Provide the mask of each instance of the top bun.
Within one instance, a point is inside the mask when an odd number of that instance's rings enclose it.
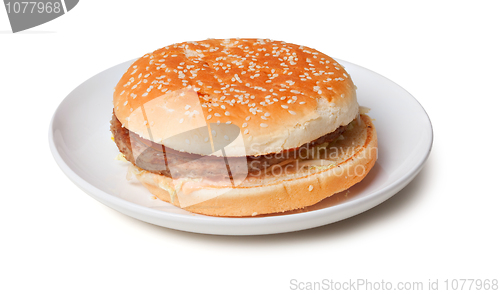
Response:
[[[336,130],[339,126],[346,125],[356,117],[358,109],[354,84],[342,66],[329,56],[308,47],[266,39],[211,39],[202,41],[178,43],[159,49],[136,60],[123,76],[115,88],[113,104],[116,117],[126,128],[142,137],[175,150],[203,155],[232,156],[256,156],[298,147]]]

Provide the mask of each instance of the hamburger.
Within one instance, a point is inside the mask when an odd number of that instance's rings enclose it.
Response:
[[[157,198],[194,213],[216,216],[252,216],[289,211],[310,206],[361,181],[374,165],[377,157],[377,136],[372,121],[358,105],[356,98],[356,88],[346,70],[334,59],[312,48],[268,39],[236,39],[214,39],[173,44],[144,55],[131,65],[115,87],[111,131],[122,158],[130,163],[129,171]]]

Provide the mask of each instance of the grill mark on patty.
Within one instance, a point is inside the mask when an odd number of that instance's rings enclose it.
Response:
[[[116,117],[113,112],[110,129],[114,137],[114,141],[120,151],[128,161],[145,170],[155,173],[177,178],[184,177],[190,178],[227,176],[229,167],[223,157],[209,156],[205,156],[177,151],[172,149],[145,139],[123,127]],[[338,138],[345,130],[347,126],[340,126],[337,130],[296,148],[290,149],[277,153],[255,156],[246,156],[246,160],[240,160],[244,157],[232,158],[231,163],[230,170],[233,177],[261,171],[288,160],[294,160],[300,156],[300,151],[304,149],[308,149],[327,142],[331,142]]]

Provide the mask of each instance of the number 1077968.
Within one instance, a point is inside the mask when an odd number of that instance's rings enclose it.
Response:
[[[39,13],[37,14],[46,13],[55,13],[57,14],[62,12],[62,7],[61,2],[57,1],[52,2],[6,2],[5,5],[8,13],[23,14],[30,14]]]

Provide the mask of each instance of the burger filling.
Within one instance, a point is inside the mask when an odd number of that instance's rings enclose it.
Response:
[[[277,165],[280,165],[297,160],[306,155],[313,149],[337,140],[347,128],[347,126],[341,126],[334,131],[301,146],[297,148],[290,149],[275,153],[256,156],[246,156],[244,161],[243,157],[235,158],[223,158],[215,156],[204,156],[183,152],[177,151],[143,138],[123,127],[114,114],[111,121],[111,131],[113,135],[115,143],[126,160],[145,170],[170,177],[179,178],[195,178],[227,176],[229,171],[230,176],[245,175],[259,172]]]

